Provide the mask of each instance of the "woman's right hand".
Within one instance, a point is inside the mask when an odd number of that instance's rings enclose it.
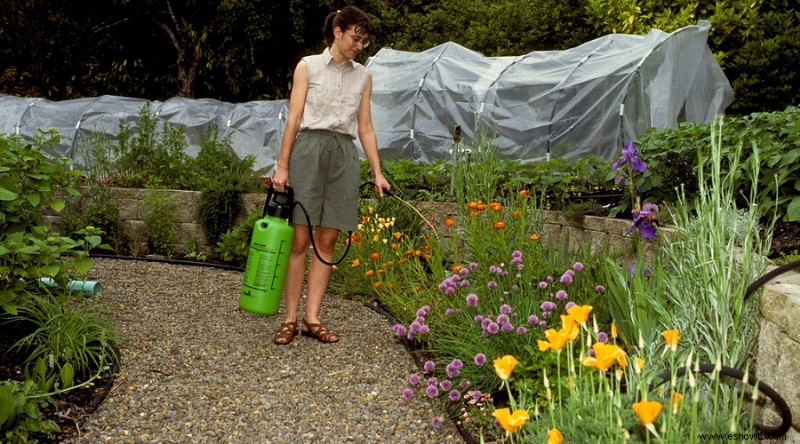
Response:
[[[272,178],[272,184],[275,189],[279,192],[285,192],[285,188],[288,184],[288,171],[284,168],[277,168]]]

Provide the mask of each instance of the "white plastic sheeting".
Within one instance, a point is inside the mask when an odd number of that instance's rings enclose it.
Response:
[[[382,49],[366,63],[373,76],[372,112],[382,159],[406,158],[427,161],[450,156],[455,125],[460,126],[467,147],[480,129],[493,135],[499,157],[535,161],[549,158],[593,155],[609,159],[618,156],[626,139],[635,139],[650,127],[662,128],[676,127],[680,121],[707,122],[723,112],[734,99],[731,86],[706,44],[710,25],[706,20],[668,34],[655,29],[645,36],[611,34],[565,51],[532,52],[518,57],[487,57],[451,42],[417,53]],[[240,156],[255,155],[257,168],[272,168],[277,157],[288,105],[286,100],[233,104],[207,99],[174,98],[150,104],[161,120],[184,128],[189,140],[188,154],[197,154],[201,138],[213,124],[224,137],[230,135],[234,151]],[[71,157],[80,165],[82,160],[76,151],[76,140],[94,131],[116,136],[121,122],[133,126],[146,100],[111,96],[53,102],[46,100],[0,95],[0,133],[15,134],[31,139],[38,129],[56,128],[65,139],[54,149],[57,155]]]
[[[257,168],[273,166],[279,150],[288,104],[287,100],[269,101],[258,101],[235,104],[209,99],[196,100],[176,97],[163,102],[155,101],[150,102],[152,112],[156,113],[161,123],[166,122],[184,129],[188,143],[187,154],[194,156],[199,152],[202,139],[212,127],[218,128],[222,137],[230,137],[233,150],[241,157],[254,155]],[[31,140],[39,129],[55,128],[64,139],[53,149],[55,156],[72,158],[78,165],[83,165],[83,160],[78,147],[82,140],[88,141],[91,133],[99,133],[114,137],[118,134],[120,123],[134,128],[140,111],[147,104],[147,100],[114,96],[104,96],[55,102],[43,99],[0,95],[0,133],[20,136]]]
[[[420,53],[403,52],[384,48],[368,61],[368,68],[374,74],[373,113],[383,157],[424,159],[447,158],[452,147],[455,125],[460,126],[467,146],[479,129],[494,135],[498,154],[503,157],[527,160],[594,155],[609,159],[620,153],[625,140],[635,139],[651,126],[661,129],[677,126],[680,121],[707,122],[723,112],[733,100],[732,88],[706,43],[711,23],[702,20],[698,25],[685,27],[670,33],[654,30],[644,36],[614,34],[602,37],[566,51],[533,52],[519,57],[487,57],[453,43],[447,43]]]

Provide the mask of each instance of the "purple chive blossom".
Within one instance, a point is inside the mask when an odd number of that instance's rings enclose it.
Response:
[[[408,333],[406,327],[400,324],[395,324],[393,327],[393,331],[396,336],[403,336]]]
[[[420,375],[416,373],[414,373],[409,376],[409,382],[411,385],[415,385],[419,383],[421,379]]]
[[[471,262],[469,265],[469,268],[475,270],[473,269],[477,269],[479,265],[475,262]]]
[[[414,333],[418,332],[421,326],[421,325],[419,322],[415,321],[410,324],[410,332]]]
[[[439,392],[437,386],[433,385],[429,385],[426,389],[426,395],[430,398],[434,398],[438,396]]]
[[[423,367],[426,372],[430,372],[434,369],[435,365],[435,363],[431,360],[429,360],[424,363]]]
[[[456,291],[457,290],[453,287],[447,287],[445,291],[446,294],[449,295],[453,295]]]
[[[573,278],[572,277],[570,274],[566,273],[560,277],[560,282],[564,284],[568,284],[572,283]]]
[[[472,293],[466,297],[466,303],[468,307],[473,307],[477,306],[478,301],[478,297],[476,294]]]
[[[598,335],[598,342],[606,343],[608,340],[608,335],[604,332],[599,332]]]
[[[545,311],[542,313],[542,317],[546,319],[547,319],[552,316],[551,315],[552,312],[550,311]]]
[[[425,325],[421,325],[419,329],[419,333],[424,334],[428,333],[429,331],[429,326]]]
[[[501,329],[502,331],[507,333],[512,331],[514,330],[514,326],[512,324],[508,323],[505,323],[501,325]]]
[[[490,290],[491,289],[497,288],[497,284],[494,280],[490,280],[487,284],[487,286]]]
[[[456,311],[456,314],[462,314],[462,309],[460,308],[458,308],[454,311]]]
[[[487,358],[485,354],[481,353],[479,353],[475,355],[474,359],[474,363],[478,366],[483,366],[486,362]]]
[[[483,395],[481,391],[477,390],[475,391],[469,391],[468,394],[472,398],[472,402],[479,402]]]
[[[451,365],[455,368],[460,370],[463,366],[463,361],[457,358],[456,358],[449,364]]]
[[[442,418],[438,416],[437,416],[433,418],[432,417],[431,423],[434,428],[439,428],[442,426],[443,422]]]
[[[565,310],[569,310],[572,307],[578,304],[574,303],[576,302],[569,301],[565,306]]]
[[[453,314],[454,314],[454,310],[451,308],[447,308],[445,311],[445,316],[449,316]]]
[[[413,397],[413,390],[409,388],[407,388],[402,392],[402,396],[405,401],[410,401]]]
[[[456,390],[453,390],[449,392],[449,399],[454,402],[459,401],[461,397],[461,393],[460,392]]]
[[[492,322],[487,326],[487,330],[489,333],[494,334],[498,332],[499,330],[499,325],[496,323]]]
[[[551,301],[544,301],[540,306],[541,310],[544,311],[550,311],[554,309],[555,309],[556,305]]]
[[[606,288],[602,285],[598,284],[597,286],[596,284],[595,291],[601,293],[605,292]]]
[[[430,377],[429,379],[428,377],[427,384],[429,386],[437,386],[439,382],[437,377]]]
[[[512,257],[517,258],[522,256],[522,252],[518,250],[516,250],[512,252]]]
[[[545,320],[541,320],[540,322],[539,320],[539,326],[542,327],[543,327],[547,326],[547,322]]]
[[[425,317],[423,316],[417,316],[414,321],[415,322],[421,324],[419,325],[424,324],[425,320]]]
[[[462,379],[459,384],[459,386],[463,389],[467,389],[471,384],[471,382],[470,381],[466,379]]]
[[[465,279],[466,280],[462,280],[459,284],[459,287],[466,287],[470,285],[470,281]]]
[[[527,331],[526,327],[522,326],[519,326],[517,329],[517,334],[519,335],[523,335],[527,333]]]
[[[439,284],[438,288],[443,291],[449,288],[448,281],[443,281],[443,282]]]
[[[539,321],[538,317],[536,315],[532,315],[528,317],[528,323],[531,324],[537,324]]]
[[[477,323],[481,323],[482,322],[484,318],[483,316],[479,314],[474,317],[474,321]]]
[[[500,271],[496,266],[492,265],[489,267],[489,271],[491,274],[495,274],[499,272]]]
[[[447,374],[449,378],[455,378],[459,376],[460,374],[460,369],[451,365],[449,365],[446,369]]]
[[[508,315],[509,314],[513,311],[512,307],[507,304],[503,304],[500,308],[500,313]]]
[[[462,268],[459,270],[459,274],[462,275],[468,275],[470,272],[471,271],[467,268]]]
[[[508,323],[510,320],[507,314],[502,314],[497,317],[497,323],[501,324]]]
[[[440,382],[440,386],[442,390],[446,391],[450,390],[452,386],[452,382],[449,380],[444,380]]]
[[[567,299],[568,297],[568,296],[567,292],[563,290],[559,290],[556,294],[556,298],[562,301]]]
[[[580,263],[582,262],[577,262],[571,267],[576,271],[580,271],[584,268],[584,264]]]
[[[552,276],[548,276],[547,275],[546,280],[548,283],[552,283],[554,279]]]

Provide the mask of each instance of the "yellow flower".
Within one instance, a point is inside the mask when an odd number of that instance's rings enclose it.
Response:
[[[496,358],[493,362],[495,371],[498,377],[503,380],[508,380],[513,370],[518,363],[518,362],[512,355],[506,355],[501,358]]]
[[[360,262],[358,258],[357,258],[353,260],[351,266],[354,268],[359,266],[360,264]]]
[[[370,215],[374,214],[375,210],[374,207],[370,206],[368,208],[368,212]]]
[[[618,333],[616,325],[613,323],[612,322],[611,329],[611,333],[613,338],[616,339],[618,338]]]
[[[659,414],[662,408],[661,402],[653,401],[641,401],[633,404],[633,410],[645,426],[653,423]]]
[[[682,399],[683,399],[683,395],[675,391],[673,391],[671,397],[671,405],[673,412],[673,414],[677,414],[678,411],[680,407]]]
[[[592,347],[595,353],[595,357],[585,357],[582,363],[585,366],[595,367],[603,371],[607,370],[616,362],[623,367],[627,366],[627,361],[625,352],[620,347],[616,345],[597,342]]]
[[[557,351],[562,349],[571,338],[572,333],[574,330],[576,337],[578,329],[573,326],[567,329],[563,328],[557,331],[551,328],[545,331],[545,337],[546,341],[538,340],[537,343],[540,351],[545,351],[549,349],[555,350]]]
[[[668,346],[674,351],[676,350],[678,342],[680,338],[679,331],[675,329],[671,330],[665,330],[662,334]]]
[[[638,375],[639,374],[640,374],[643,369],[645,364],[645,360],[640,357],[636,357],[634,361],[634,369]]]
[[[396,240],[398,240],[402,237],[402,233],[398,231],[396,232],[394,232],[393,235]]]
[[[526,410],[515,410],[512,414],[509,408],[502,408],[494,411],[492,414],[498,421],[503,429],[508,432],[513,432],[526,423],[531,418]]]
[[[589,305],[574,305],[567,311],[569,315],[573,317],[575,321],[582,325],[587,322],[591,311],[593,307]]]
[[[563,440],[563,436],[562,433],[557,429],[553,428],[548,430],[547,435],[547,444],[561,444]]]
[[[375,271],[370,269],[365,272],[365,276],[368,277],[370,277],[374,275],[375,273]]]

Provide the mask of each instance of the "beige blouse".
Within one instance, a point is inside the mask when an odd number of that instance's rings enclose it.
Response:
[[[358,138],[357,127],[357,115],[362,94],[366,84],[368,72],[364,66],[351,60],[339,66],[327,47],[322,54],[308,56],[303,58],[307,65],[309,85],[302,119],[300,127],[301,131],[307,129],[311,130],[318,129],[328,130],[350,135],[354,139]]]

